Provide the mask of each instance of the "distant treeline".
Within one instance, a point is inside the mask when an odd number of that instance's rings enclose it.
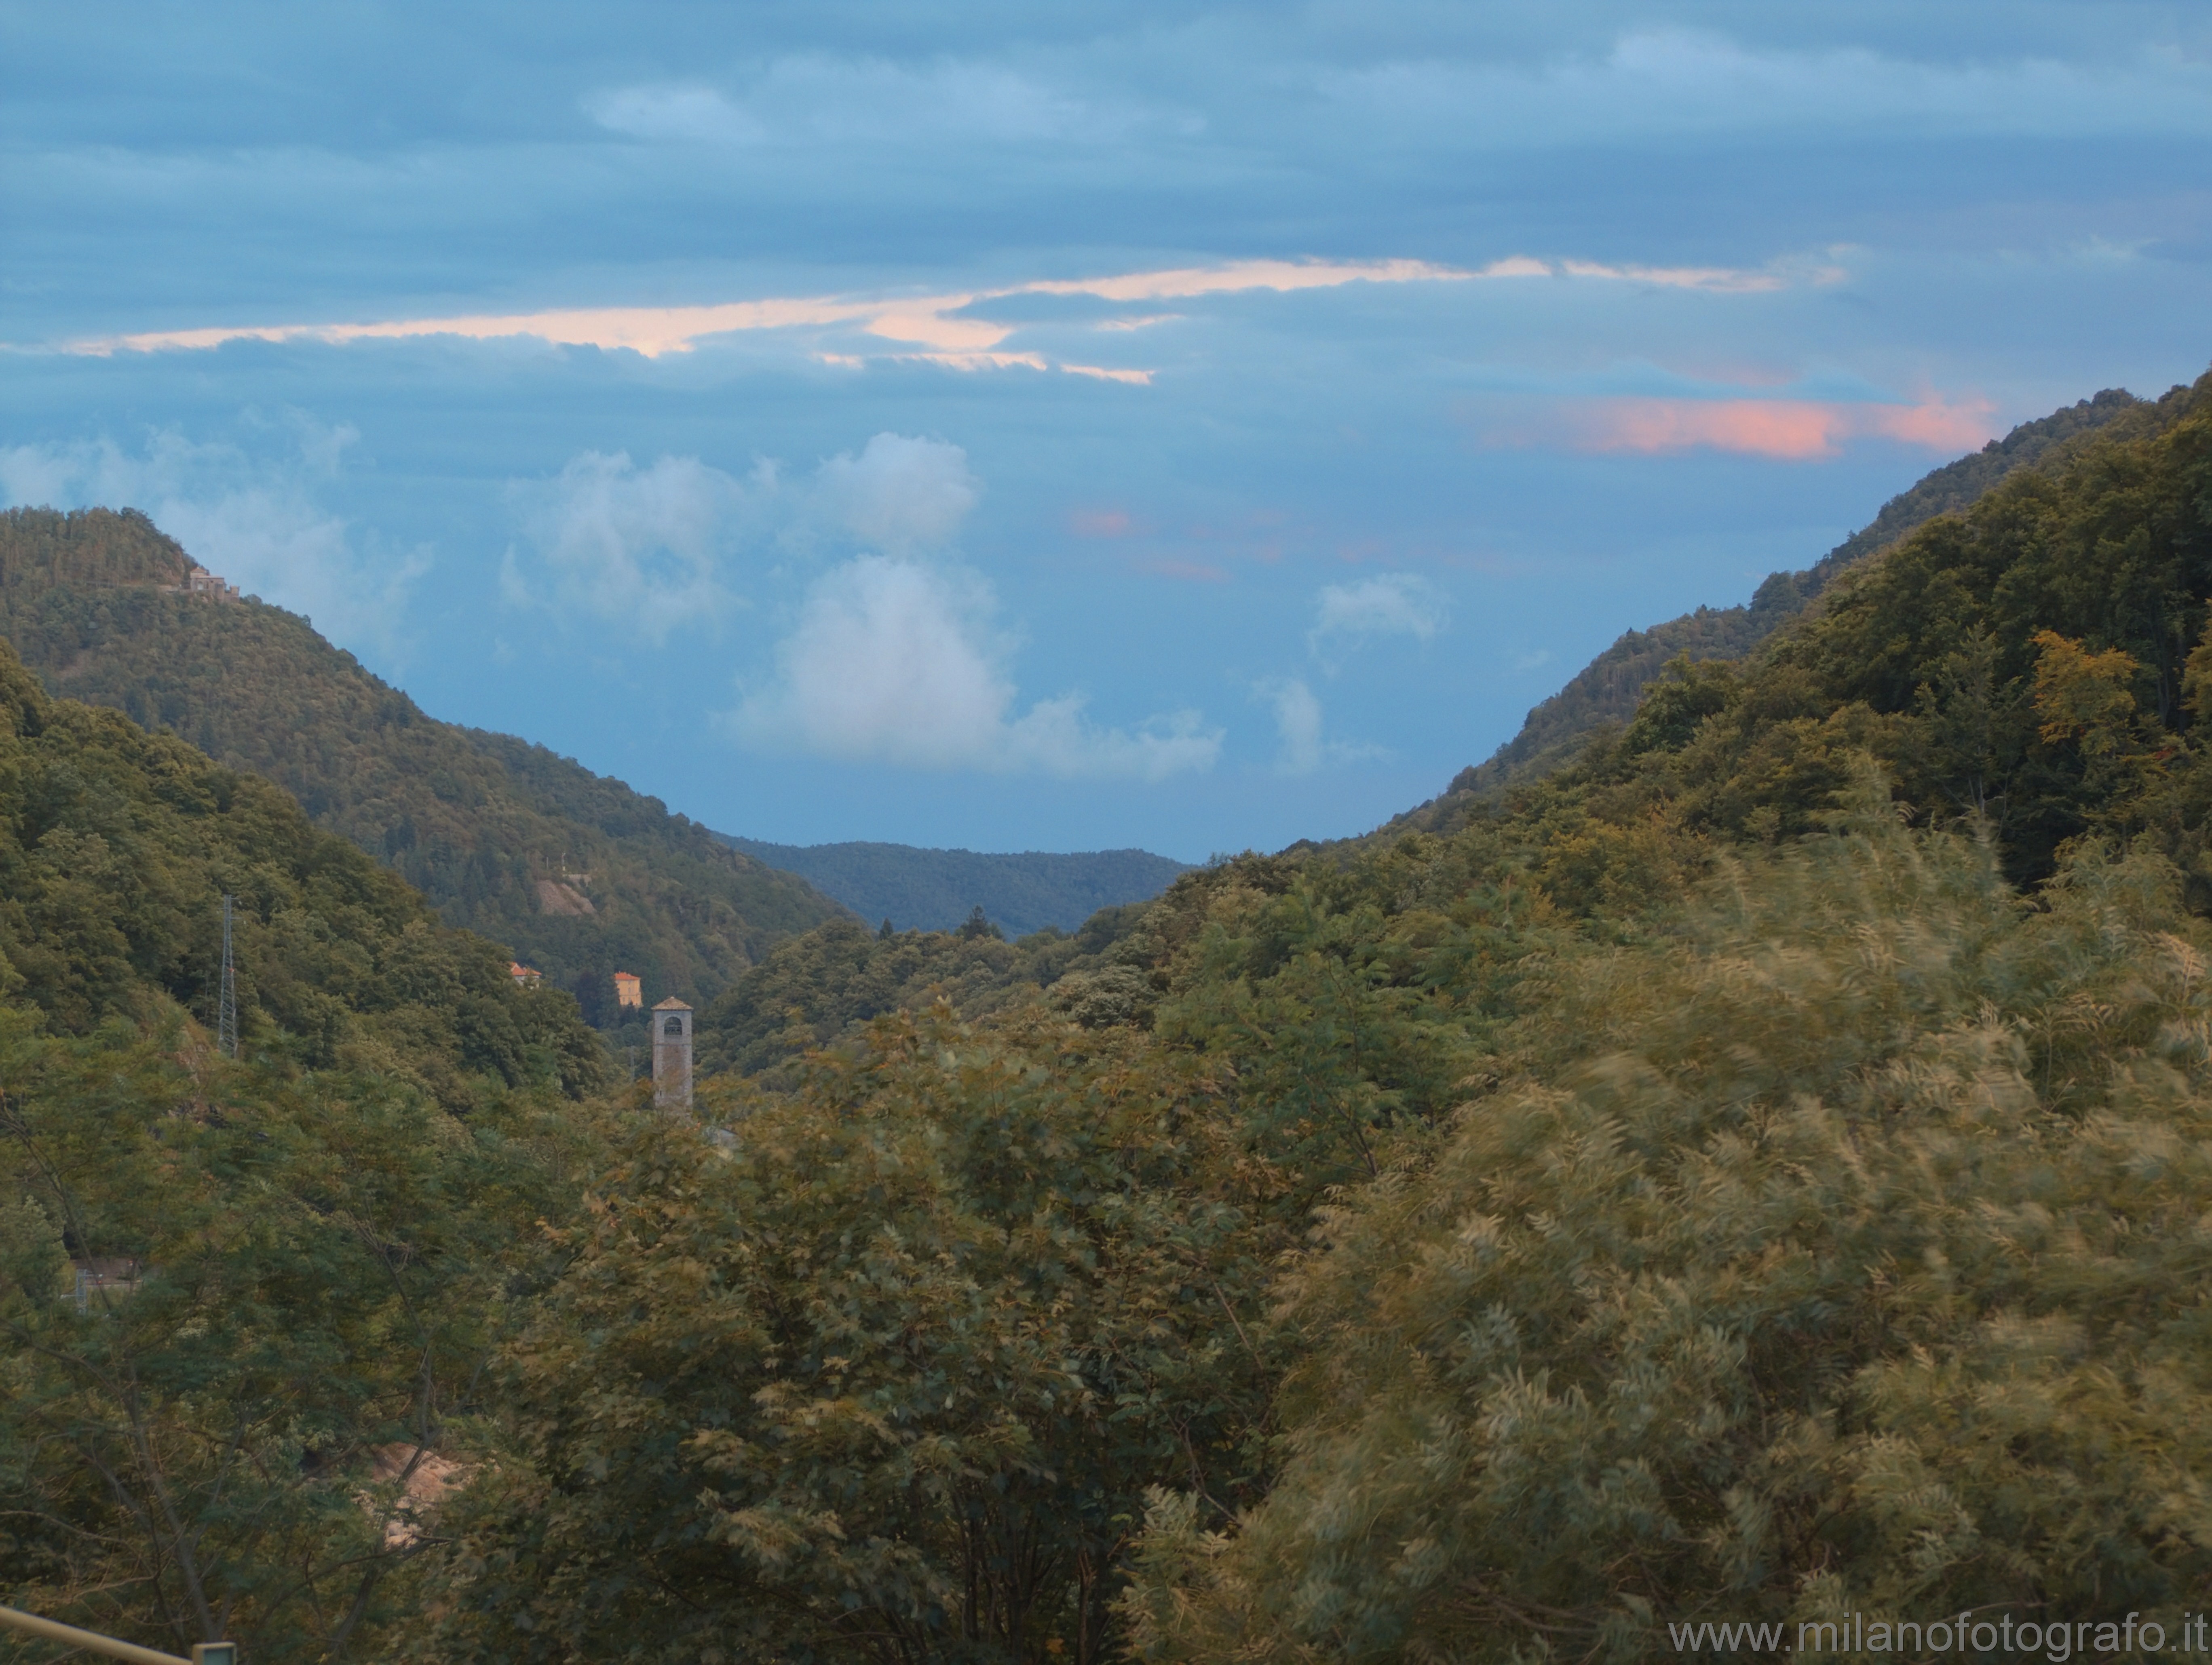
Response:
[[[1099,909],[1152,899],[1188,866],[1136,849],[1066,854],[1034,852],[997,854],[854,841],[798,848],[720,834],[727,844],[768,865],[799,875],[873,924],[888,918],[896,930],[946,931],[962,925],[977,906],[1008,935],[1020,936],[1049,927],[1072,932]]]

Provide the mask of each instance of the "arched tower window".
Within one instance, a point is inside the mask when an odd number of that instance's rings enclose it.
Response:
[[[688,1111],[692,1108],[692,1055],[694,1013],[689,1006],[672,996],[653,1009],[656,1025],[647,1031],[652,1038],[654,1103],[663,1109]]]

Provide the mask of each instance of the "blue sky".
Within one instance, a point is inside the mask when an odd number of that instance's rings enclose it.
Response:
[[[1808,564],[1923,471],[2020,421],[2113,384],[2153,394],[2212,362],[2212,13],[2197,5],[1364,4],[1328,5],[0,6],[0,501],[143,506],[213,569],[315,623],[441,717],[527,735],[724,830],[785,842],[872,839],[987,849],[1145,846],[1183,857],[1361,831],[1433,793],[1621,630],[1746,596],[1767,570]]]

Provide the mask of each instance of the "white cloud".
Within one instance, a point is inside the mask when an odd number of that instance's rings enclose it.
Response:
[[[1318,768],[1322,761],[1322,712],[1319,701],[1304,681],[1285,678],[1261,689],[1273,702],[1280,744],[1279,766],[1288,773],[1310,773]]]
[[[1255,692],[1273,706],[1279,737],[1277,772],[1290,775],[1309,775],[1326,766],[1343,764],[1386,755],[1383,748],[1367,744],[1327,740],[1324,736],[1322,704],[1304,680],[1289,678],[1266,679],[1255,685]]]
[[[819,509],[827,519],[868,548],[896,554],[941,545],[951,538],[977,500],[980,489],[961,447],[946,443],[881,432],[871,439],[858,457],[842,453],[822,464],[813,489]]]
[[[1404,635],[1426,643],[1443,628],[1448,615],[1444,598],[1431,583],[1418,575],[1389,572],[1352,584],[1324,586],[1317,596],[1316,623],[1309,633],[1309,645],[1316,656],[1324,656],[1333,643],[1356,645],[1382,637]]]
[[[691,457],[664,457],[641,470],[627,454],[587,451],[572,458],[555,481],[514,488],[525,506],[525,531],[534,553],[526,558],[510,547],[501,566],[501,593],[514,605],[543,607],[568,616],[580,613],[626,627],[649,642],[661,643],[678,625],[714,621],[733,603],[717,572],[721,555],[740,528],[747,505],[747,487],[731,475]],[[762,470],[755,482],[763,494],[775,490],[772,471]]]
[[[1137,732],[1097,729],[1085,720],[1079,695],[1041,701],[1017,717],[1017,691],[1002,668],[1008,645],[993,628],[994,597],[981,576],[895,557],[869,554],[840,566],[812,587],[794,632],[779,646],[777,685],[746,700],[731,719],[735,732],[755,746],[842,759],[888,761],[917,767],[1157,779],[1211,767],[1219,754],[1221,734],[1204,730],[1195,711],[1156,718]]]
[[[665,456],[641,468],[625,453],[580,452],[553,480],[517,483],[509,488],[522,511],[524,546],[509,549],[501,566],[501,591],[509,603],[613,623],[656,645],[684,625],[712,625],[741,602],[726,584],[726,571],[738,557],[775,547],[801,555],[822,546],[842,554],[855,548],[903,555],[941,546],[952,536],[980,493],[961,447],[882,432],[854,455],[842,452],[823,462],[811,478],[790,482],[778,463],[763,459],[742,480],[693,457]]]
[[[195,442],[173,428],[151,434],[143,451],[129,452],[107,438],[62,445],[0,449],[0,499],[8,504],[69,508],[97,506],[139,507],[198,561],[250,594],[312,618],[324,634],[342,644],[372,644],[396,657],[405,610],[416,583],[432,566],[427,546],[400,553],[355,549],[347,522],[317,503],[317,490],[336,481],[357,432],[295,415],[280,432],[291,442],[283,454],[256,456],[233,444]]]

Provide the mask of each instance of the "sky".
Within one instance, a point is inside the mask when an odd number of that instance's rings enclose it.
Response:
[[[1147,848],[1184,859],[1363,832],[1435,794],[1614,638],[1811,563],[1931,467],[2107,386],[2154,396],[2212,364],[2212,7],[2173,4],[1717,3],[852,3],[45,4],[0,4],[0,504],[137,506],[245,591],[296,611],[440,718],[526,736],[723,831],[789,844],[865,839],[981,850]]]

